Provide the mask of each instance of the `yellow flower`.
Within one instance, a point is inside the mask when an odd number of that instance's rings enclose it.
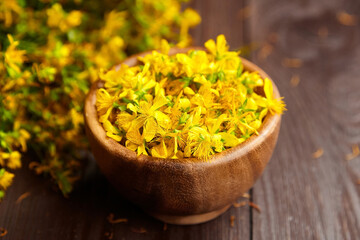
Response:
[[[194,10],[190,8],[187,8],[183,13],[182,23],[183,25],[187,25],[188,27],[192,27],[197,25],[201,22],[201,18],[199,14]]]
[[[11,68],[15,70],[15,71],[19,73],[21,72],[20,67],[26,59],[24,55],[26,54],[26,51],[22,50],[17,50],[16,48],[19,44],[19,42],[18,41],[14,41],[13,37],[9,34],[7,36],[10,43],[10,44],[5,53],[5,63]]]
[[[135,74],[127,65],[122,64],[119,70],[111,70],[106,72],[102,69],[100,69],[99,75],[100,79],[104,81],[105,82],[104,86],[107,90],[110,93],[114,95],[118,95],[120,91],[125,91],[122,89],[131,89],[135,86],[129,81],[125,81],[126,78],[133,78]]]
[[[4,22],[5,27],[9,27],[12,25],[13,21],[13,12],[19,15],[21,14],[23,10],[22,9],[18,4],[16,0],[4,0],[0,1],[0,20],[3,20]]]
[[[185,148],[185,156],[190,157],[189,153],[191,153],[195,156],[201,158],[205,158],[205,159],[210,155],[214,154],[214,151],[219,152],[223,151],[223,144],[221,140],[221,136],[218,134],[211,135],[207,130],[201,127],[192,127],[189,131],[187,141],[187,145]]]
[[[117,35],[117,31],[118,31],[124,26],[126,17],[127,16],[127,12],[123,11],[124,12],[118,12],[114,10],[112,11],[106,15],[105,20],[105,25],[101,30],[100,37],[101,35],[102,39],[107,39]]]
[[[156,73],[160,73],[164,76],[166,76],[170,73],[172,73],[172,69],[175,67],[175,63],[171,61],[169,56],[167,55],[162,54],[156,51],[153,51],[152,54],[148,55],[144,57],[140,57],[139,60],[140,61],[144,63],[145,65],[147,64],[151,65],[151,70]]]
[[[80,11],[74,10],[75,11],[71,11],[66,18],[67,25],[70,27],[75,27],[80,25],[81,23],[82,13]]]
[[[151,149],[151,154],[153,157],[162,158],[167,158],[171,157],[172,153],[173,153],[172,149],[167,146],[164,139],[162,139],[160,143],[155,146]]]
[[[187,77],[191,77],[194,73],[194,71],[195,65],[194,65],[192,60],[187,54],[179,53],[180,54],[176,54],[176,59],[179,64],[180,64],[180,67],[177,74],[176,72],[176,75],[181,75],[184,73],[185,73]]]
[[[0,150],[0,166],[3,167],[5,166],[5,160],[4,162],[5,158],[4,160],[2,156],[3,154]]]
[[[148,155],[146,150],[145,141],[144,137],[140,133],[138,126],[134,126],[127,132],[126,137],[127,140],[125,146],[126,144],[126,147],[132,150],[137,152],[138,155],[144,154],[142,155]]]
[[[187,95],[191,95],[189,96],[195,95],[195,93],[190,87],[185,87],[184,89],[184,93]]]
[[[222,123],[227,120],[227,114],[221,114],[221,115],[214,119],[210,118],[208,122],[207,120],[206,123],[208,130],[210,134],[214,134],[220,130],[221,126]]]
[[[214,107],[219,106],[219,103],[216,102],[217,97],[219,97],[219,94],[217,90],[213,89],[211,84],[204,76],[200,76],[198,75],[194,78],[194,82],[202,84],[198,91],[198,93],[194,95],[191,99],[191,103],[195,105],[202,106],[204,110],[207,109]]]
[[[233,134],[226,132],[220,132],[219,134],[224,142],[224,146],[227,147],[232,147],[236,146],[246,140],[243,138],[238,138]]]
[[[119,128],[125,130],[127,132],[128,132],[131,126],[132,121],[136,118],[136,114],[132,114],[132,115],[126,112],[121,112],[117,115],[116,120],[117,124]],[[137,110],[135,109],[134,109],[135,111]]]
[[[205,46],[210,53],[218,58],[220,58],[225,54],[226,54],[229,48],[229,46],[228,46],[224,35],[222,34],[218,36],[216,42],[212,39],[208,40],[205,44]]]
[[[83,124],[84,122],[84,118],[82,114],[78,112],[75,108],[72,108],[70,111],[71,120],[73,125],[75,129],[79,129],[79,126]]]
[[[62,6],[58,3],[56,3],[52,5],[52,7],[46,10],[47,16],[48,16],[47,21],[47,25],[50,27],[59,27],[59,26],[61,22],[64,17],[64,12]]]
[[[203,120],[201,115],[203,107],[196,107],[192,112],[191,114],[185,122],[185,123],[182,130],[184,131],[182,132],[186,134],[192,126],[198,126],[203,125]]]
[[[6,190],[11,184],[13,180],[14,176],[15,175],[11,173],[6,171],[5,169],[0,169],[0,189]]]
[[[253,135],[258,133],[264,117],[268,114],[274,114],[284,108],[283,101],[273,98],[271,82],[267,79],[263,80],[258,73],[243,71],[243,66],[237,52],[228,51],[228,47],[224,35],[219,35],[217,41],[209,40],[205,45],[210,53],[200,50],[195,50],[168,56],[169,46],[166,41],[161,41],[161,52],[155,51],[138,59],[143,63],[133,67],[123,65],[119,69],[101,73],[100,77],[105,83],[105,88],[99,91],[102,95],[97,102],[98,113],[100,121],[106,114],[106,120],[103,124],[108,136],[120,141],[124,137],[125,146],[139,154],[149,154],[154,157],[161,158],[171,158],[196,157],[203,160],[208,160],[209,156],[240,144]],[[260,95],[259,87],[264,87],[265,94]],[[115,106],[117,111],[111,111]]]
[[[273,88],[271,80],[267,79],[264,79],[264,90],[266,98],[266,106],[271,113],[273,114],[277,113],[280,114],[285,110],[286,110],[284,102],[283,103],[282,98],[278,99],[273,98]]]
[[[189,28],[197,25],[201,22],[201,18],[197,12],[192,9],[188,8],[183,12],[182,20],[181,18],[180,33],[180,42],[176,45],[180,47],[184,47],[191,44],[191,38],[188,33]]]
[[[18,139],[18,141],[21,146],[21,150],[24,152],[28,151],[27,150],[27,145],[26,143],[28,139],[30,139],[31,136],[29,132],[24,129],[20,129],[19,131],[20,135]]]
[[[7,165],[10,169],[14,169],[19,168],[21,167],[21,163],[20,158],[21,160],[21,155],[18,151],[14,151],[10,153],[10,156],[8,160]]]
[[[102,88],[97,91],[96,98],[97,98],[96,105],[99,116],[99,121],[102,122],[103,122],[109,118],[110,114],[113,109],[114,106],[113,105],[117,99],[117,97],[113,96],[112,96],[103,88]]]
[[[106,120],[103,122],[103,126],[106,132],[106,135],[111,138],[119,142],[121,141],[122,137],[123,136],[118,135],[119,133],[119,131],[112,125],[110,121]]]
[[[21,167],[21,163],[20,158],[21,160],[21,155],[18,151],[14,151],[10,153],[1,153],[1,158],[7,160],[7,167],[11,168],[12,169],[20,168]]]
[[[162,54],[168,54],[168,53],[170,49],[169,43],[164,39],[161,40],[160,50]]]
[[[121,49],[125,46],[125,42],[124,41],[121,37],[117,36],[113,36],[115,37],[112,37],[109,41],[107,45],[112,52],[117,53],[115,52],[120,52]]]
[[[167,115],[160,111],[158,109],[167,104],[167,100],[164,95],[160,94],[154,100],[153,104],[145,101],[140,101],[139,107],[137,111],[139,114],[136,120],[137,123],[132,127],[135,128],[128,131],[137,131],[136,127],[137,128],[143,125],[143,136],[146,141],[149,142],[153,139],[158,131],[158,127],[161,127],[167,129],[170,123],[170,119]]]
[[[47,20],[47,24],[49,27],[58,28],[63,32],[65,32],[72,28],[80,25],[81,23],[82,14],[80,11],[76,10],[72,11],[68,14],[64,11],[61,4],[57,3],[56,3],[52,5],[52,7],[46,10],[47,16],[48,16]]]

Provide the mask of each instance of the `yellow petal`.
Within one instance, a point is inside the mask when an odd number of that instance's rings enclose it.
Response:
[[[170,116],[168,116],[160,111],[155,111],[154,116],[159,126],[161,126],[163,128],[168,129],[170,126],[171,121],[169,117]]]
[[[252,98],[248,98],[247,104],[246,104],[245,108],[248,109],[256,110],[258,109],[258,105],[254,99]]]
[[[190,157],[192,153],[191,146],[190,145],[186,145],[185,149],[184,150],[184,157]]]
[[[2,189],[6,190],[11,184],[14,177],[14,174],[11,173],[3,170],[1,171],[4,171],[2,175],[1,177],[0,175],[0,189]]]
[[[257,130],[258,129],[259,129],[262,123],[260,120],[255,120],[249,124],[250,126]]]
[[[268,113],[268,109],[266,108],[264,109],[260,112],[259,119],[261,122],[263,119],[267,114]]]
[[[8,160],[7,165],[10,169],[14,169],[22,167],[21,166],[21,160],[20,162],[21,155],[18,151],[15,151],[11,152]]]
[[[271,80],[270,80],[267,78],[265,78],[264,81],[264,90],[266,98],[270,100],[273,99],[273,88]]]
[[[127,105],[127,109],[131,110],[133,112],[137,113],[138,109],[138,107],[137,107],[133,104],[132,103],[128,103]]]
[[[118,133],[118,131],[112,124],[109,120],[105,120],[103,123],[103,126],[106,132],[109,132],[115,134],[113,133]]]
[[[243,141],[243,139],[238,139],[236,136],[226,132],[220,132],[219,135],[221,135],[221,136],[224,141],[224,146],[229,147],[233,147],[237,145]]]
[[[211,143],[212,147],[214,147],[216,152],[221,152],[223,149],[223,142],[221,141],[222,139],[221,135],[217,134],[216,134],[211,137]]]
[[[145,122],[147,119],[146,117],[140,116],[138,117],[131,122],[131,126],[130,128],[140,129],[145,123]]]
[[[150,111],[152,109],[149,103],[145,101],[140,101],[139,106],[139,111],[140,113],[148,115],[151,114]]]
[[[138,156],[142,154],[144,155],[148,155],[147,151],[146,150],[145,144],[143,143],[142,145],[138,146],[137,150],[137,154]]]
[[[160,49],[161,53],[167,55],[170,49],[170,47],[168,41],[164,39],[162,39],[160,45]]]
[[[122,112],[118,114],[116,119],[118,126],[126,131],[130,128],[131,124],[131,123],[135,118],[137,116],[133,115],[132,115],[126,112]]]
[[[122,137],[118,135],[116,134],[118,134],[118,130],[114,127],[110,121],[106,120],[103,124],[104,130],[105,128],[106,134],[107,136],[117,141],[121,141]]]
[[[128,140],[125,142],[126,149],[127,148],[135,152],[137,150],[138,146],[138,145]]]
[[[116,135],[110,132],[106,132],[106,135],[111,138],[118,142],[120,142],[122,139],[122,137],[118,135]]]
[[[208,82],[206,78],[204,77],[206,76],[201,75],[197,75],[194,79],[193,81],[201,84],[207,84]]]
[[[19,131],[20,135],[19,139],[18,139],[20,143],[22,151],[24,152],[27,151],[27,146],[26,142],[31,136],[29,132],[23,129],[20,129]]]
[[[166,144],[165,143],[163,139],[158,145],[154,146],[151,150],[151,155],[158,158],[166,158],[168,157],[168,153]]]
[[[150,118],[146,120],[144,125],[143,132],[143,136],[146,141],[146,142],[150,142],[155,136],[155,135],[157,132],[157,124],[154,118],[150,117]]]
[[[206,49],[213,55],[215,56],[217,51],[216,49],[216,45],[214,40],[212,39],[209,40],[204,44]]]
[[[217,118],[215,123],[213,125],[209,130],[210,133],[213,134],[219,129],[221,124],[226,120],[227,116],[226,114],[223,114],[221,115]]]
[[[148,81],[143,85],[142,89],[144,90],[152,88],[156,86],[156,81],[153,79],[152,79]]]
[[[195,94],[195,93],[190,87],[186,87],[184,88],[184,92],[186,95],[190,95],[191,96]]]
[[[113,109],[113,107],[112,107],[108,109],[105,114],[101,115],[99,118],[99,122],[103,123],[104,122],[109,119],[109,117]]]
[[[201,21],[201,18],[199,14],[194,10],[190,8],[188,8],[184,10],[183,15],[182,25],[186,25],[190,27],[198,25]]]
[[[143,143],[143,140],[141,135],[139,131],[139,129],[131,128],[126,134],[126,138],[130,141],[135,144],[140,145]]]
[[[217,49],[219,54],[221,54],[225,53],[228,49],[226,40],[224,35],[222,34],[217,36],[216,45]]]
[[[199,158],[205,158],[205,160],[207,159],[209,155],[213,154],[214,152],[211,147],[212,147],[210,142],[208,141],[201,141],[196,148],[196,149],[193,154],[195,156]]]
[[[142,75],[144,75],[148,72],[150,67],[150,63],[149,62],[145,63],[145,64],[142,71]]]
[[[181,109],[185,109],[190,108],[191,104],[189,99],[187,98],[181,98],[179,101],[179,108]]]

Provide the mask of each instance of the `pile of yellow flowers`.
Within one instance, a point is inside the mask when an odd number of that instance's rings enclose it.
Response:
[[[285,108],[284,101],[273,97],[273,91],[272,82],[268,79],[262,79],[257,72],[243,71],[243,66],[237,52],[229,51],[224,35],[219,35],[216,42],[210,39],[205,44],[207,51],[195,50],[168,56],[169,46],[167,42],[163,41],[160,52],[154,51],[150,54],[139,58],[142,64],[132,67],[122,64],[119,70],[111,70],[103,73],[99,76],[104,82],[104,87],[97,90],[97,97],[96,104],[99,120],[103,125],[107,136],[121,143],[138,154],[150,155],[159,158],[181,158],[196,157],[195,159],[206,160],[213,154],[235,146],[243,142],[254,134],[258,134],[257,130],[262,126],[264,117],[268,114],[281,114]],[[263,88],[264,95],[259,94],[258,88]]]
[[[75,181],[80,177],[87,154],[88,145],[84,132],[82,111],[85,97],[91,83],[98,78],[98,68],[107,68],[122,61],[127,55],[159,47],[163,38],[177,42],[181,46],[186,46],[191,40],[187,30],[200,22],[200,16],[192,9],[181,10],[181,0],[126,0],[122,1],[48,0],[31,1],[17,0],[1,0],[0,5],[0,201],[15,176],[9,171],[20,167],[22,153],[30,149],[33,162],[29,166],[38,173],[43,173],[52,177],[65,195],[72,191]]]

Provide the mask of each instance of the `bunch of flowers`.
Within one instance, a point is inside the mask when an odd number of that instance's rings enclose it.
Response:
[[[3,197],[14,176],[9,170],[19,168],[21,164],[21,154],[30,148],[36,160],[29,165],[38,173],[44,173],[52,177],[65,195],[72,191],[73,184],[81,174],[82,164],[88,145],[84,133],[82,111],[85,96],[91,83],[98,78],[98,68],[107,68],[118,63],[130,54],[159,47],[162,38],[178,42],[181,47],[189,44],[191,40],[187,30],[200,22],[200,16],[192,9],[181,10],[181,0],[130,0],[118,1],[48,0],[8,0],[0,2],[0,173],[0,199]]]
[[[200,50],[190,50],[187,54],[181,53],[168,56],[169,44],[164,40],[160,52],[155,51],[138,59],[143,63],[132,67],[122,64],[119,70],[111,70],[103,73],[99,76],[104,82],[104,87],[97,90],[97,97],[96,104],[99,120],[102,124],[108,136],[140,154],[150,155],[159,158],[182,158],[195,157],[194,159],[206,160],[213,154],[235,146],[243,142],[254,134],[258,134],[257,130],[261,127],[265,116],[269,114],[281,114],[285,108],[284,101],[273,97],[273,91],[272,82],[268,79],[262,79],[257,72],[243,71],[243,65],[237,52],[228,51],[228,46],[224,35],[218,35],[216,44],[214,40],[208,40],[205,44],[207,51]]]

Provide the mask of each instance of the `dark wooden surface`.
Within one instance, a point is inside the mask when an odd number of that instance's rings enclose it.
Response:
[[[168,225],[164,232],[164,224],[148,216],[130,203],[122,199],[99,172],[94,163],[90,162],[87,175],[78,188],[67,200],[61,194],[53,189],[51,183],[40,176],[36,176],[25,167],[17,172],[14,184],[9,190],[5,199],[0,205],[0,227],[7,229],[8,233],[3,239],[111,239],[196,239],[360,239],[360,185],[356,184],[360,176],[360,156],[348,162],[345,156],[352,151],[351,146],[360,143],[360,2],[356,0],[349,1],[331,0],[314,1],[260,0],[254,1],[225,0],[195,0],[192,4],[202,15],[203,23],[193,31],[196,45],[201,45],[204,41],[221,33],[226,35],[232,48],[247,46],[254,50],[249,57],[266,71],[274,79],[287,104],[288,110],[284,116],[277,147],[272,158],[263,175],[250,192],[252,200],[261,207],[261,213],[247,206],[231,209],[214,221],[194,226],[178,226]],[[352,26],[347,26],[337,20],[336,14],[343,10],[358,17]],[[116,218],[128,218],[128,223],[110,224],[106,218],[112,212]],[[285,58],[300,59],[300,67],[294,68],[287,66]],[[321,148],[325,153],[319,158],[313,158],[312,153]],[[17,198],[27,192],[31,195],[16,204]],[[231,216],[235,217],[234,226],[229,225]],[[294,76],[298,76],[298,85],[294,84]]]

